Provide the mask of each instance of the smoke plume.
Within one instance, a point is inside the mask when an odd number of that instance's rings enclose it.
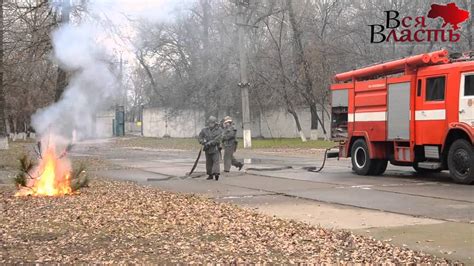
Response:
[[[66,139],[71,139],[74,130],[79,137],[92,137],[95,131],[95,116],[98,111],[110,108],[113,99],[119,92],[118,69],[117,65],[119,61],[117,47],[121,46],[121,53],[132,53],[133,47],[127,47],[127,41],[117,45],[120,39],[115,29],[122,29],[121,34],[133,36],[134,30],[129,22],[131,18],[148,20],[152,22],[167,21],[173,18],[175,10],[185,6],[188,1],[156,0],[89,0],[84,16],[79,19],[72,18],[70,24],[63,25],[52,33],[52,39],[54,51],[54,58],[59,65],[70,74],[69,82],[59,101],[43,109],[37,111],[32,118],[32,125],[40,136],[51,135],[58,135]]]

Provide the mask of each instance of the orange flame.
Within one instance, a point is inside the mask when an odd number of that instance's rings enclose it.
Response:
[[[57,196],[69,194],[72,192],[70,184],[70,162],[65,158],[58,158],[54,148],[49,147],[43,155],[37,167],[29,174],[33,179],[28,182],[27,187],[21,188],[14,196]]]

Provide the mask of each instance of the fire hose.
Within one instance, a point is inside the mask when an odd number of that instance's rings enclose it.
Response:
[[[324,155],[323,161],[320,167],[303,167],[303,169],[307,170],[309,172],[316,172],[314,173],[320,172],[322,171],[325,165],[325,163],[327,159],[327,156],[328,152],[333,148],[329,148],[325,150]]]
[[[189,173],[185,174],[188,176],[189,176],[193,173],[196,168],[202,153],[202,147],[199,151],[198,155],[196,159],[192,168]]]
[[[337,155],[333,154],[331,154],[328,156],[329,151],[334,148],[339,146],[336,146],[331,148],[325,149],[323,161],[321,165],[322,166],[317,167],[315,166],[305,167],[301,168],[304,169],[308,171],[309,172],[313,172],[318,173],[316,172],[321,172],[324,168],[327,158],[331,158],[338,157],[338,153]],[[292,169],[294,167],[290,166],[283,166],[285,167],[267,168],[248,168],[245,170],[258,171],[275,171],[288,169]]]
[[[338,157],[339,159],[338,153],[337,155],[331,154],[328,156],[329,151],[337,146],[331,148],[325,149],[323,161],[321,165],[322,166],[317,167],[315,166],[305,167],[301,168],[304,169],[308,171],[308,172],[312,172],[316,173],[320,172],[324,169],[327,158],[331,158]],[[294,167],[290,166],[283,166],[285,167],[265,168],[248,168],[245,170],[256,171],[276,171],[288,169],[292,169]],[[190,172],[185,175],[189,176],[193,173],[196,168],[200,158],[202,151],[202,147],[199,151],[198,155]]]
[[[202,153],[202,149],[203,151],[202,147],[199,151],[198,155],[193,165],[191,170],[189,171],[191,172],[186,173],[186,176],[190,176],[194,171],[196,168]],[[219,152],[220,154],[220,149]]]

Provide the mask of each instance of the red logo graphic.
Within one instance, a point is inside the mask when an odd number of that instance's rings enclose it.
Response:
[[[470,13],[466,10],[461,9],[454,3],[449,3],[445,5],[439,4],[432,4],[427,16],[409,16],[401,17],[399,11],[395,10],[384,11],[386,20],[379,24],[373,24],[369,25],[371,30],[370,33],[371,38],[369,42],[374,43],[401,42],[399,43],[410,42],[457,42],[461,39],[460,24],[469,19]],[[443,20],[442,28],[434,28],[427,23],[427,18],[435,19],[440,18]],[[451,28],[445,28],[449,24]]]
[[[428,18],[435,19],[439,17],[445,21],[442,26],[443,28],[448,24],[450,24],[454,30],[459,29],[459,24],[462,23],[468,19],[470,15],[468,11],[461,9],[454,3],[450,3],[446,5],[432,4],[430,10],[428,14]]]

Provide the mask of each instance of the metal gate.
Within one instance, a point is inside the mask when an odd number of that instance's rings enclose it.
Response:
[[[124,136],[125,134],[125,115],[124,106],[117,106],[115,112],[115,118],[113,122],[114,136]]]

